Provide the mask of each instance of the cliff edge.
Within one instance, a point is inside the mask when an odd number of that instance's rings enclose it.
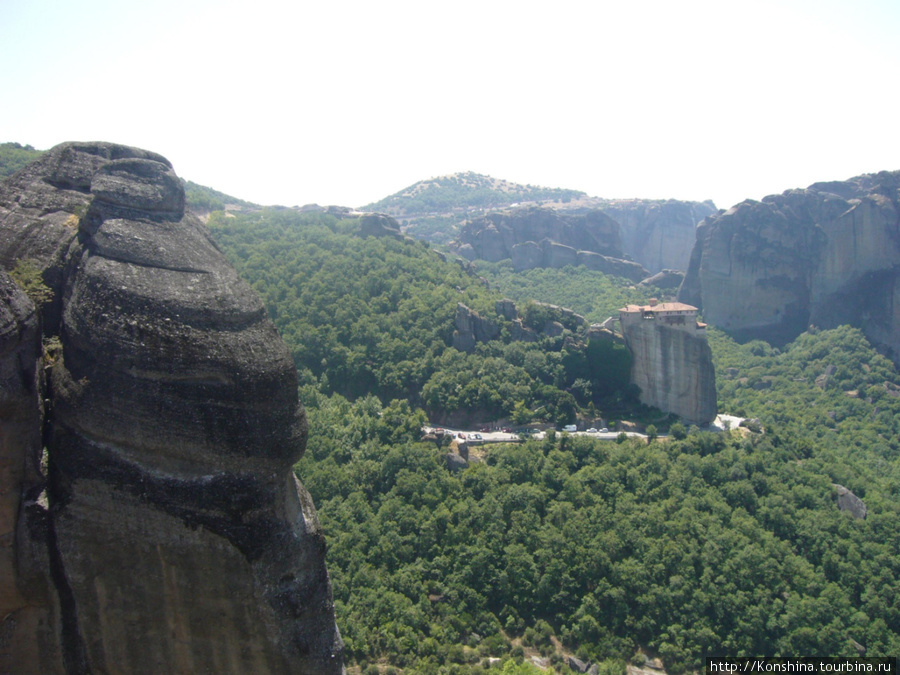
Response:
[[[703,426],[713,422],[717,413],[717,400],[711,350],[706,337],[706,325],[697,321],[697,308],[681,303],[657,303],[653,300],[646,306],[628,305],[620,310],[620,326],[627,346],[632,355],[631,382],[640,388],[640,399],[642,403],[679,416],[687,422]]]
[[[900,172],[880,172],[843,181],[817,183],[804,190],[792,190],[757,201],[748,200],[721,214],[709,216],[700,224],[687,275],[679,291],[678,300],[700,307],[706,320],[741,340],[760,339],[783,345],[807,329],[810,323],[824,329],[846,324],[860,327],[872,342],[900,364]]]
[[[306,446],[306,421],[297,398],[296,371],[261,302],[218,252],[199,220],[184,209],[184,190],[168,161],[154,153],[107,143],[66,143],[0,184],[0,267],[11,271],[25,259],[38,268],[54,296],[40,314],[1,278],[0,348],[4,393],[1,403],[3,461],[14,468],[3,473],[4,566],[16,561],[0,593],[4,640],[0,645],[0,665],[15,663],[15,672],[228,672],[341,673],[342,653],[324,561],[325,544],[311,499],[291,471]],[[5,424],[11,413],[21,422],[13,428]],[[52,347],[41,354],[41,338]]]

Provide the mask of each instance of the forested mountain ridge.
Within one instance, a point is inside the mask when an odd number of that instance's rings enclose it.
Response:
[[[524,202],[535,203],[554,202],[567,203],[586,196],[584,192],[557,188],[547,188],[530,185],[522,185],[472,172],[461,172],[454,174],[423,180],[381,200],[364,206],[363,210],[383,212],[398,218],[436,214],[445,214],[452,211],[464,211],[496,208]]]
[[[621,345],[588,339],[586,327],[564,326],[544,334],[546,323],[556,321],[546,309],[523,300],[519,305],[520,327],[497,310],[503,295],[489,289],[468,264],[446,259],[423,242],[393,237],[361,237],[358,219],[342,220],[326,213],[301,213],[285,209],[264,209],[257,212],[212,215],[209,224],[214,237],[240,272],[266,300],[272,318],[291,349],[303,381],[326,394],[338,393],[353,399],[373,394],[386,403],[397,398],[424,409],[434,422],[489,422],[514,416],[524,424],[532,419],[552,423],[571,423],[577,413],[621,415],[629,405],[627,357]],[[497,339],[475,344],[469,354],[452,348],[459,304],[497,325]],[[645,300],[654,290],[630,288],[624,279],[603,284],[611,290],[602,310],[612,315],[621,304]],[[526,342],[513,338],[525,328],[533,332]]]

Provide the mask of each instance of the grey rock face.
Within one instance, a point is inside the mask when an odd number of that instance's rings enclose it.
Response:
[[[706,320],[740,339],[760,338],[780,345],[791,340],[812,324],[825,329],[848,323],[861,328],[870,340],[900,364],[900,172],[884,172],[837,183],[818,183],[804,190],[792,190],[757,202],[745,201],[727,212],[709,217],[700,225],[688,272],[679,292],[679,300],[700,307]]]
[[[462,303],[458,303],[455,323],[456,327],[453,336],[453,347],[460,351],[471,352],[477,343],[490,341],[497,338],[500,333],[500,329],[496,322],[484,318],[479,314]]]
[[[644,279],[639,283],[642,285],[651,285],[663,289],[671,290],[678,289],[681,285],[684,279],[684,273],[677,270],[665,269],[652,276]]]
[[[867,508],[864,502],[852,492],[844,486],[837,484],[832,484],[837,493],[837,503],[839,510],[849,512],[855,519],[865,519],[867,515]]]
[[[52,369],[48,395],[53,407],[46,424],[51,478],[47,491],[54,537],[49,555],[59,573],[53,577],[66,670],[101,672],[342,672],[342,645],[335,624],[322,538],[312,501],[290,470],[305,448],[306,422],[297,398],[296,369],[256,295],[237,275],[214,246],[199,220],[184,210],[184,193],[168,162],[153,153],[107,144],[64,144],[0,187],[0,260],[6,268],[22,256],[37,261],[57,297],[44,330],[59,335],[63,353]]]
[[[381,214],[367,214],[360,217],[359,222],[359,233],[363,238],[365,236],[403,238],[400,228],[399,223],[393,218],[389,216]]]
[[[717,413],[717,402],[712,354],[704,330],[696,326],[696,311],[684,304],[676,309],[687,308],[694,314],[682,323],[677,322],[678,316],[674,316],[671,324],[663,317],[645,317],[639,312],[620,312],[620,323],[625,342],[632,355],[631,382],[639,387],[641,402],[675,414],[690,423],[705,425],[713,422]]]
[[[550,209],[532,207],[492,213],[471,222],[462,228],[457,244],[458,249],[467,244],[471,246],[472,255],[476,258],[491,261],[498,261],[512,257],[513,247],[526,242],[541,242],[547,240],[580,251],[590,251],[617,258],[623,257],[618,224],[601,211],[597,210],[582,214],[566,214]]]
[[[43,498],[46,480],[41,464],[42,446],[41,429],[42,413],[41,340],[38,316],[32,303],[5,272],[0,271],[0,468],[0,629],[4,638],[0,641],[0,673],[31,672],[56,673],[64,670],[58,630],[59,604],[52,589],[48,543],[50,539],[49,517]]]
[[[603,211],[619,223],[623,250],[632,259],[653,273],[669,268],[682,271],[687,269],[696,236],[696,227],[703,219],[716,213],[717,209],[712,202],[693,202],[674,200],[650,200],[633,199],[629,200],[613,200],[603,207]]]

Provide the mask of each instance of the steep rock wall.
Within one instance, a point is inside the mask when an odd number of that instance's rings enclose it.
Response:
[[[900,363],[900,172],[884,172],[840,182],[815,184],[804,190],[793,190],[756,202],[746,201],[721,214],[708,217],[700,226],[687,275],[679,293],[679,300],[701,307],[706,320],[740,339],[761,338],[780,345],[791,340],[812,324],[827,328],[847,323],[860,327],[874,343]]]
[[[56,673],[64,670],[59,631],[59,603],[52,586],[50,553],[50,526],[45,494],[46,476],[42,466],[42,439],[43,397],[39,319],[34,305],[5,272],[0,271],[0,673]]]
[[[297,399],[296,370],[257,296],[237,275],[214,246],[198,219],[184,211],[183,187],[166,160],[156,154],[106,143],[60,145],[0,188],[0,261],[8,270],[22,257],[36,261],[56,296],[45,312],[45,332],[57,335],[63,348],[51,370],[44,441],[49,451],[50,574],[57,611],[53,627],[67,672],[283,672],[340,673],[343,647],[335,623],[322,537],[312,501],[290,470],[305,448],[306,420]],[[27,483],[13,480],[9,488],[21,490]]]
[[[596,210],[583,214],[568,214],[545,208],[529,207],[491,213],[467,223],[461,230],[455,247],[463,253],[463,245],[471,259],[498,261],[513,257],[514,246],[527,242],[541,242],[545,240],[579,251],[589,251],[616,258],[623,258],[619,225],[602,211]]]
[[[714,370],[711,351],[705,336],[697,336],[683,329],[667,327],[656,321],[639,319],[635,322],[623,322],[622,329],[626,344],[632,355],[631,381],[641,389],[640,399],[642,403],[676,414],[687,422],[703,425],[711,423],[717,415],[717,403]]]
[[[612,200],[602,207],[602,211],[619,223],[623,249],[626,255],[654,274],[664,269],[687,270],[696,237],[696,227],[705,218],[716,213],[717,209],[711,201],[699,202],[672,200],[654,200],[631,199],[627,200]]]

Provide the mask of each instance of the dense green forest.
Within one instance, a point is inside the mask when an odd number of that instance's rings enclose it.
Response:
[[[521,424],[532,421],[567,424],[579,413],[616,415],[634,407],[634,393],[628,387],[628,354],[622,345],[588,340],[583,327],[529,343],[510,339],[510,322],[497,315],[496,302],[503,297],[457,262],[445,260],[426,244],[408,239],[359,237],[357,220],[340,220],[326,213],[302,214],[288,209],[268,209],[232,216],[216,213],[209,219],[212,233],[236,267],[264,298],[275,323],[290,348],[304,384],[314,384],[323,394],[337,393],[352,399],[371,394],[386,404],[397,398],[425,410],[432,422],[477,424],[515,417]],[[499,340],[478,344],[471,354],[450,347],[459,302],[496,322],[500,328]],[[521,311],[525,324],[548,309],[522,302]]]
[[[858,330],[847,327],[805,334],[780,351],[760,341],[742,345],[710,328],[721,410],[759,419],[759,427],[716,434],[674,424],[667,438],[602,441],[560,433],[518,444],[471,447],[470,466],[454,473],[446,464],[447,440],[422,442],[420,426],[443,405],[506,413],[519,402],[531,410],[568,394],[572,408],[583,413],[594,400],[576,400],[573,376],[585,373],[587,348],[574,357],[559,338],[535,345],[499,340],[468,355],[449,348],[457,301],[490,316],[497,296],[563,303],[599,321],[624,303],[645,300],[647,291],[584,269],[534,270],[518,275],[502,264],[477,268],[498,292],[454,262],[445,262],[421,242],[356,237],[354,221],[265,210],[235,218],[212,217],[212,232],[228,255],[265,299],[302,372],[301,396],[310,418],[310,445],[296,470],[315,499],[327,540],[339,623],[353,668],[362,672],[477,673],[487,669],[487,657],[506,672],[533,672],[527,657],[542,655],[557,672],[569,672],[562,655],[573,654],[599,665],[601,672],[624,672],[624,663],[657,655],[672,674],[697,669],[707,655],[894,655],[900,652],[900,466],[900,378],[892,363],[875,352]],[[837,483],[852,490],[868,506],[865,520],[837,508]]]
[[[249,208],[257,206],[249,202],[245,201],[188,180],[182,180],[185,191],[185,198],[187,206],[196,212],[202,213],[223,210],[228,206],[234,205]]]
[[[476,261],[475,266],[478,274],[486,279],[491,286],[506,297],[522,302],[534,299],[570,308],[582,315],[591,322],[598,323],[611,316],[618,316],[618,309],[628,304],[645,304],[650,297],[666,298],[667,292],[651,286],[636,286],[633,281],[619,277],[613,277],[582,266],[568,266],[562,269],[538,268],[516,272],[510,260],[499,262]]]

